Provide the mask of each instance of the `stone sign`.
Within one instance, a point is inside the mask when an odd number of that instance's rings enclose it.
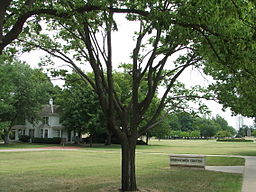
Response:
[[[205,168],[205,156],[203,155],[189,155],[171,154],[170,157],[170,166],[177,166],[192,167]]]

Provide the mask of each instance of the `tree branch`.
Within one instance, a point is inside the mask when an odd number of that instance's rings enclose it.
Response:
[[[147,130],[150,125],[154,124],[156,120],[160,114],[165,105],[165,101],[170,90],[177,79],[187,67],[198,61],[191,62],[195,59],[195,56],[192,56],[180,70],[181,71],[178,71],[170,81],[164,94],[157,109],[152,117],[146,125],[140,129],[139,134],[140,135],[141,135]]]

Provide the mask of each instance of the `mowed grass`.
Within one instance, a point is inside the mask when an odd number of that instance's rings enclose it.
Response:
[[[233,142],[218,142],[215,140],[159,140],[161,141],[155,140],[150,140],[150,146],[139,146],[137,147],[137,151],[160,153],[164,153],[185,154],[208,154],[215,155],[233,155],[252,156],[256,156],[256,142],[251,143]]]
[[[11,149],[17,149],[32,148],[37,148],[48,147],[59,146],[61,145],[51,144],[36,144],[32,143],[34,144],[22,143],[13,143],[11,144],[0,144],[0,150]]]
[[[195,154],[216,155],[233,155],[252,156],[256,156],[256,142],[251,143],[233,142],[216,142],[216,140],[163,140],[157,141],[159,140],[150,140],[149,145],[147,146],[137,146],[137,152],[150,153],[157,153],[172,154],[170,153],[179,154]],[[10,144],[8,145],[0,144],[0,150],[2,149],[29,148],[35,148],[55,146],[62,146],[60,145],[55,145],[47,144],[49,145],[35,144]],[[115,145],[107,146],[100,144],[94,144],[92,148],[88,147],[89,145],[82,147],[84,150],[103,151],[120,151],[120,145]]]
[[[120,150],[115,148],[111,151],[104,150],[98,147],[97,150],[86,150],[82,149],[77,151],[49,151],[27,152],[16,152],[0,153],[0,192],[6,192],[68,192],[72,191],[83,192],[96,192],[117,191],[120,185]],[[169,167],[168,155],[162,154],[146,153],[136,153],[137,179],[138,188],[150,189],[154,189],[160,192],[235,192],[239,192],[241,189],[242,175],[225,173],[213,172],[202,170],[197,170],[173,168]],[[220,157],[211,157],[213,162]]]
[[[244,158],[232,157],[206,157],[206,165],[209,166],[244,166],[245,164],[245,160]]]

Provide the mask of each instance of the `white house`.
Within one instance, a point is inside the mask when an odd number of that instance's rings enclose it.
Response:
[[[72,131],[68,136],[68,131],[64,129],[64,127],[60,122],[60,118],[58,112],[58,107],[57,105],[53,105],[53,101],[51,98],[48,105],[44,105],[42,106],[42,110],[39,114],[41,120],[40,120],[36,123],[32,124],[26,120],[25,121],[25,125],[16,125],[12,127],[12,134],[11,140],[19,140],[19,136],[22,135],[29,135],[32,139],[33,137],[44,138],[50,138],[59,137],[64,139],[67,141],[72,141],[72,136],[73,138],[74,134]]]

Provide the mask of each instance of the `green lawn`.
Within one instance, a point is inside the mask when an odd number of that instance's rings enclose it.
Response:
[[[116,191],[113,189],[118,189],[120,181],[120,151],[88,151],[83,149],[79,151],[51,151],[29,152],[20,152],[0,153],[0,192],[19,192],[23,191],[28,192],[68,192],[72,191],[95,192]],[[233,174],[213,172],[201,170],[180,169],[176,168],[169,168],[168,155],[161,155],[146,153],[139,153],[136,155],[137,167],[137,183],[140,188],[155,189],[160,192],[207,192],[239,192],[241,188],[242,175],[238,174]],[[214,162],[215,157],[210,161]]]
[[[206,157],[206,165],[209,166],[244,166],[245,162],[245,159],[244,158],[230,157]]]
[[[196,154],[206,154],[231,155],[255,156],[256,156],[256,142],[252,143],[226,142],[217,142],[214,140],[159,140],[161,141],[155,140],[151,140],[150,143],[151,146],[139,146],[137,151],[149,152],[162,153],[174,153],[181,154],[179,153]]]
[[[42,192],[67,192],[71,191],[96,192],[114,192],[120,185],[120,145],[114,145],[108,146],[100,145],[94,145],[94,147],[83,147],[78,151],[49,151],[27,152],[16,152],[0,153],[0,192]],[[217,192],[238,192],[241,190],[242,174],[233,174],[196,170],[173,168],[169,168],[168,163],[169,163],[168,154],[175,153],[208,154],[256,155],[256,143],[222,143],[211,140],[207,141],[169,140],[160,140],[162,141],[151,140],[149,146],[138,146],[136,155],[137,175],[137,183],[140,188],[151,189],[155,189],[155,192]],[[207,157],[206,164],[219,166],[244,165],[244,159],[231,157]],[[22,144],[12,144],[8,145],[0,145],[0,149],[25,148],[31,148],[55,146],[55,145]]]
[[[149,146],[137,146],[137,152],[150,153],[162,153],[167,154],[174,153],[181,154],[179,153],[196,154],[210,154],[215,155],[213,154],[224,155],[237,155],[252,156],[256,156],[256,142],[252,143],[226,142],[217,142],[214,140],[159,140],[161,141],[155,140],[150,140]],[[23,148],[35,148],[42,147],[57,146],[53,145],[47,144],[49,145],[31,144],[14,144],[6,145],[0,144],[0,149]],[[120,145],[113,145],[109,146],[99,145],[95,145],[91,148],[87,146],[82,148],[85,150],[104,151],[120,151]],[[61,145],[56,145],[59,146]]]
[[[51,144],[34,144],[18,143],[15,143],[11,144],[0,144],[0,150],[9,149],[15,149],[30,148],[37,148],[48,147],[55,146],[59,146],[61,145]]]

